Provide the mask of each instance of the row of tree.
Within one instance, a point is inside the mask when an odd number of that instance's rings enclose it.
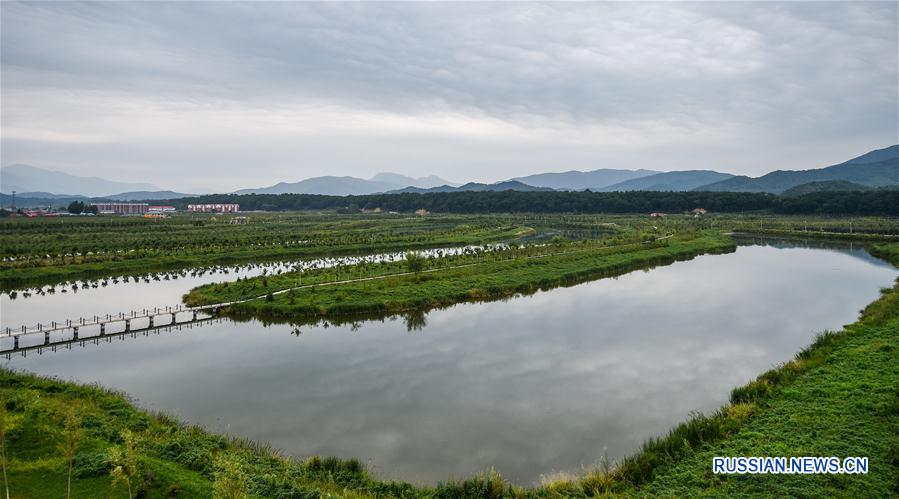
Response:
[[[304,194],[251,194],[245,195],[219,194],[172,200],[167,202],[185,209],[187,204],[212,203],[239,203],[242,210],[286,211],[291,210],[317,210],[334,209],[348,211],[379,208],[384,211],[411,212],[422,209],[437,213],[615,213],[682,212],[700,208],[715,212],[729,213],[751,211],[767,211],[786,214],[855,215],[899,215],[899,189],[856,192],[817,192],[798,197],[784,197],[766,193],[717,192],[527,192],[514,191],[492,192],[465,192],[378,194],[353,196],[335,196]]]

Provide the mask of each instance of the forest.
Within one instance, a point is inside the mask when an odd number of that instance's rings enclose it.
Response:
[[[243,211],[338,210],[356,211],[362,209],[408,212],[423,209],[437,213],[645,213],[658,211],[676,213],[702,208],[712,212],[733,213],[752,211],[765,211],[781,214],[860,215],[899,216],[899,189],[855,192],[816,192],[797,197],[787,197],[764,193],[718,192],[646,192],[642,191],[620,192],[529,192],[513,191],[491,192],[462,192],[378,194],[354,196],[335,196],[304,194],[250,194],[246,195],[218,194],[172,200],[166,202],[184,210],[188,204],[211,203],[239,203]]]

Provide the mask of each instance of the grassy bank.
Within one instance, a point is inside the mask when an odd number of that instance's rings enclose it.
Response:
[[[769,237],[779,237],[800,240],[817,239],[827,241],[840,241],[870,243],[882,243],[895,241],[899,240],[899,236],[894,235],[838,232],[776,229],[764,229],[760,230],[752,227],[746,227],[744,233],[747,234]]]
[[[328,285],[316,284],[317,275],[310,276],[286,274],[280,276],[246,279],[237,283],[207,285],[194,289],[184,299],[191,305],[228,302],[251,296],[260,297],[231,305],[225,313],[240,316],[254,316],[278,318],[325,317],[353,314],[392,313],[438,307],[466,301],[494,299],[625,272],[637,268],[668,263],[704,253],[729,251],[735,248],[732,240],[713,232],[683,234],[666,239],[607,246],[600,242],[584,241],[513,250],[486,256],[464,256],[445,262],[430,262],[434,269],[394,273],[395,265],[377,265],[369,269],[349,269],[344,272],[368,272],[368,274],[348,274],[352,280]],[[299,285],[286,292],[282,289]]]
[[[746,385],[733,390],[730,403],[711,415],[699,415],[673,429],[667,436],[646,442],[641,451],[607,472],[596,472],[579,483],[559,482],[557,488],[581,489],[584,482],[592,480],[601,485],[600,490],[651,496],[730,496],[739,495],[773,497],[889,497],[899,494],[899,285],[883,289],[881,298],[866,307],[857,322],[846,326],[842,331],[821,333],[813,344],[797,354],[795,358],[765,373]],[[862,456],[870,459],[870,474],[848,475],[717,475],[711,473],[712,458],[717,456]],[[899,266],[899,243],[872,247],[871,253]]]

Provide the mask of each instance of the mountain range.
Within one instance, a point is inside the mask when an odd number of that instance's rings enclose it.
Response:
[[[693,190],[709,184],[717,182],[733,177],[732,174],[718,172],[710,170],[688,170],[684,171],[678,171],[664,172],[632,179],[602,188],[601,191],[684,191]]]
[[[599,169],[590,171],[575,171],[543,173],[509,179],[531,186],[540,187],[546,187],[557,190],[599,190],[612,185],[639,178],[662,173],[658,171],[642,169],[637,170],[615,169]]]
[[[646,169],[599,169],[588,171],[549,172],[519,177],[491,184],[472,182],[461,185],[449,182],[434,175],[415,178],[395,173],[380,173],[368,179],[348,176],[321,176],[294,182],[282,182],[271,186],[237,190],[235,194],[274,194],[291,193],[337,195],[359,195],[379,193],[479,191],[536,191],[559,190],[626,191],[707,191],[787,193],[791,195],[826,190],[846,190],[890,187],[899,187],[899,144],[867,153],[839,164],[822,168],[805,170],[778,170],[756,178],[708,170],[662,171]],[[124,201],[174,199],[193,196],[190,194],[162,190],[150,184],[118,182],[96,177],[82,177],[21,164],[0,167],[0,189],[5,193],[17,190],[17,199],[29,198],[46,202],[67,199],[96,198]]]
[[[386,192],[388,193],[399,193],[408,192],[417,193],[440,192],[454,192],[473,191],[477,192],[490,191],[502,191],[511,190],[527,192],[540,191],[554,191],[555,189],[547,187],[542,187],[530,185],[524,183],[516,180],[510,180],[491,184],[471,182],[465,184],[457,187],[447,185],[443,185],[436,187],[429,188],[411,187]]]
[[[53,171],[22,164],[15,164],[0,168],[0,186],[3,192],[9,193],[15,191],[21,193],[32,192],[53,193],[59,195],[71,196],[76,195],[91,197],[107,196],[130,191],[160,191],[160,188],[148,183],[133,183],[113,181],[97,177],[83,177],[57,171]]]
[[[899,185],[899,145],[894,145],[886,148],[875,150],[839,164],[819,169],[803,170],[778,170],[756,178],[738,176],[700,187],[705,191],[750,192],[768,192],[778,194],[797,186],[813,182],[836,181],[845,181],[869,187],[890,187]]]
[[[369,179],[365,179],[348,176],[329,176],[315,177],[291,183],[283,182],[267,187],[237,190],[234,194],[281,194],[286,193],[336,195],[340,196],[349,195],[359,195],[379,193],[401,189],[407,187],[426,189],[445,185],[450,186],[457,185],[435,176],[415,178],[395,173],[380,173]]]

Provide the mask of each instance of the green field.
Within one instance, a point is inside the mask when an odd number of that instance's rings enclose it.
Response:
[[[148,219],[133,217],[9,218],[0,220],[0,290],[82,279],[107,277],[148,272],[195,268],[204,266],[402,250],[481,243],[521,237],[533,232],[531,228],[494,217],[431,217],[338,215],[311,213],[251,214],[245,217],[246,223],[232,224],[234,216],[186,215],[163,219]]]
[[[518,240],[547,240],[554,236],[572,239],[595,239],[643,233],[667,233],[706,229],[746,231],[777,236],[840,238],[863,241],[884,241],[899,238],[899,222],[896,218],[874,217],[837,218],[814,216],[775,216],[757,213],[737,214],[711,214],[699,218],[677,214],[655,219],[645,215],[553,214],[430,215],[423,217],[387,213],[343,214],[330,211],[243,213],[245,223],[234,224],[234,215],[183,214],[164,219],[125,217],[0,218],[0,291],[65,282],[246,263],[397,251]]]

